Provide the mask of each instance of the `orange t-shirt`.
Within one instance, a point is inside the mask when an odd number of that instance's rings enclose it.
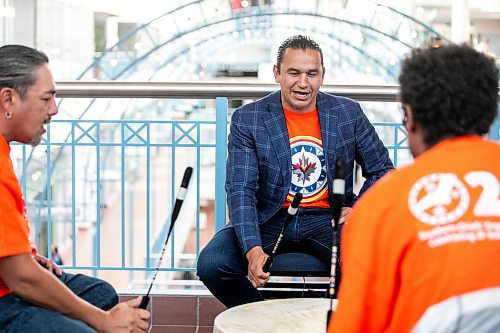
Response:
[[[288,207],[293,199],[294,195],[300,191],[303,195],[300,207],[314,207],[329,208],[326,164],[325,157],[323,150],[321,132],[317,110],[316,108],[308,113],[297,113],[290,110],[284,109],[284,113],[288,130],[290,140],[292,167],[292,183],[284,207]]]
[[[0,134],[0,230],[0,259],[9,256],[32,252],[29,237],[29,225],[26,215],[25,206],[18,180],[14,172],[10,156],[10,147],[3,136]],[[11,292],[0,277],[0,297],[1,297]]]
[[[427,309],[459,295],[469,294],[484,289],[500,286],[500,203],[499,199],[500,155],[500,146],[476,136],[470,136],[443,141],[420,156],[410,165],[390,173],[369,189],[355,206],[343,231],[342,244],[343,277],[339,292],[339,303],[328,332],[409,332],[419,321]]]

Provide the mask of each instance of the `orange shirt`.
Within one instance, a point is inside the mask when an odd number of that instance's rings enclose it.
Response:
[[[430,306],[440,303],[454,296],[500,286],[500,203],[499,199],[500,155],[500,146],[476,136],[470,136],[443,141],[420,156],[410,165],[390,173],[371,188],[356,205],[343,232],[342,243],[343,277],[339,292],[339,303],[328,332],[409,332]]]
[[[306,113],[297,113],[284,108],[284,112],[290,140],[292,167],[292,184],[288,195],[287,200],[283,206],[288,207],[293,199],[294,195],[300,191],[303,195],[300,207],[314,207],[329,208],[328,195],[327,177],[325,155],[323,151],[321,132],[318,114],[316,109]]]
[[[0,134],[0,230],[0,258],[26,253],[31,253],[31,247],[29,239],[29,225],[26,215],[25,206],[18,180],[14,172],[10,156],[10,147],[3,136]],[[0,297],[1,297],[11,292],[0,277]]]

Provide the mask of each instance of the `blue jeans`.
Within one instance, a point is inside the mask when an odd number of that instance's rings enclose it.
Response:
[[[263,297],[247,278],[248,262],[243,254],[233,227],[229,225],[217,233],[201,252],[198,259],[197,268],[197,273],[200,279],[216,298],[228,307],[232,307],[252,302],[262,301]],[[299,252],[312,254],[330,266],[331,260],[333,237],[340,246],[340,232],[334,235],[333,228],[331,224],[332,214],[330,209],[310,208],[299,208],[298,212],[284,232],[284,237],[277,249],[277,253]],[[260,226],[261,238],[263,250],[270,255],[282,229],[286,210],[282,209],[272,217],[272,219]],[[342,226],[338,226],[341,231]]]
[[[27,332],[45,333],[96,332],[92,328],[80,321],[68,317],[64,315],[35,305],[25,301],[12,294],[0,298],[0,332],[8,333]],[[64,273],[58,278],[78,296],[92,304],[104,310],[108,310],[118,303],[118,297],[113,287],[105,281],[79,274],[76,275]]]

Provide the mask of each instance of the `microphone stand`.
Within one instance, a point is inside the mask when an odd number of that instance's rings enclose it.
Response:
[[[338,248],[336,242],[336,238],[338,237],[339,227],[338,227],[342,209],[345,193],[345,159],[343,155],[338,155],[335,161],[335,168],[333,188],[333,218],[334,222],[333,227],[333,238],[331,262],[331,266],[329,286],[330,309],[328,310],[327,317],[327,330],[333,311],[333,299],[337,291],[338,283],[336,274],[340,267],[336,264],[339,263],[338,252]]]
[[[267,273],[270,269],[273,261],[273,258],[277,251],[279,245],[284,235],[284,231],[290,223],[295,215],[298,209],[299,204],[303,196],[300,192],[295,195],[291,204],[288,208],[287,213],[284,220],[284,224],[279,236],[270,256],[266,260],[263,267],[263,271]]]
[[[161,252],[160,258],[155,269],[153,277],[146,295],[143,298],[139,306],[142,309],[146,309],[150,299],[149,295],[155,281],[165,253],[167,244],[170,236],[173,229],[174,224],[177,219],[181,207],[187,192],[187,190],[189,183],[193,170],[191,167],[186,167],[183,178],[176,199],[172,213],[171,217],[171,221],[166,239]]]

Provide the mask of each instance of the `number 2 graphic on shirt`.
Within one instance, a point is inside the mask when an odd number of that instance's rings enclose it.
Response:
[[[468,209],[471,202],[469,192],[461,180],[454,173],[436,173],[426,175],[415,182],[410,191],[408,199],[409,209],[416,218],[422,222],[429,225],[444,225],[452,223],[460,218]],[[473,171],[468,173],[463,177],[466,183],[473,188],[480,186],[482,190],[480,195],[474,206],[473,212],[475,216],[500,216],[500,202],[499,198],[500,190],[499,182],[496,176],[489,172],[485,171]]]
[[[489,172],[483,171],[475,171],[467,174],[464,176],[466,183],[472,187],[482,186],[483,190],[475,206],[473,211],[476,216],[500,216],[500,202],[499,198],[500,190],[498,179],[494,175]]]

